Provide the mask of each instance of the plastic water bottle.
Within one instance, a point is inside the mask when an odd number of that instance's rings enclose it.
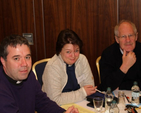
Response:
[[[115,100],[113,100],[109,110],[109,113],[119,113],[119,109]]]
[[[132,89],[131,87],[132,95],[132,102],[131,100],[132,104],[137,104],[138,106],[139,102],[139,97],[140,89],[137,82],[135,81],[133,84]]]
[[[113,96],[114,97],[111,91],[111,88],[109,87],[108,86],[107,91],[105,95],[105,113],[109,113],[109,111],[111,104],[113,100]]]

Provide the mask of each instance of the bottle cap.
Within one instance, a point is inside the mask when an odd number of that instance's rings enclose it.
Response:
[[[117,102],[114,100],[111,102],[115,104]]]
[[[111,88],[109,87],[108,86],[107,91],[111,91]]]
[[[137,85],[138,84],[137,81],[133,81],[135,82],[132,84]]]

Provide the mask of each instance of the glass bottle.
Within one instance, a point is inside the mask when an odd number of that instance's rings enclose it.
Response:
[[[115,100],[113,100],[109,110],[109,113],[119,113],[119,109]]]
[[[135,80],[131,89],[132,93],[132,101],[131,99],[132,104],[137,104],[138,106],[139,102],[139,99],[140,89],[137,82]]]
[[[109,113],[109,111],[111,104],[113,100],[113,96],[114,97],[111,91],[111,89],[112,88],[108,87],[105,95],[105,113]]]

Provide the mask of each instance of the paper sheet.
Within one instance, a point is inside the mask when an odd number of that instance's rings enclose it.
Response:
[[[137,108],[135,108],[138,113],[141,113],[141,107]]]
[[[68,104],[60,106],[66,110],[70,107],[73,106],[79,110],[79,113],[96,113],[93,111],[91,111],[87,109],[76,104]]]

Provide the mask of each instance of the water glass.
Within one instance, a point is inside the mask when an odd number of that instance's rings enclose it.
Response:
[[[93,100],[94,107],[97,112],[100,113],[102,111],[103,103],[103,98],[101,97],[94,97]]]
[[[125,109],[125,95],[123,91],[119,91],[118,94],[118,107],[121,109]]]
[[[123,91],[119,91],[118,94],[119,104],[124,104],[125,106],[125,95]]]

